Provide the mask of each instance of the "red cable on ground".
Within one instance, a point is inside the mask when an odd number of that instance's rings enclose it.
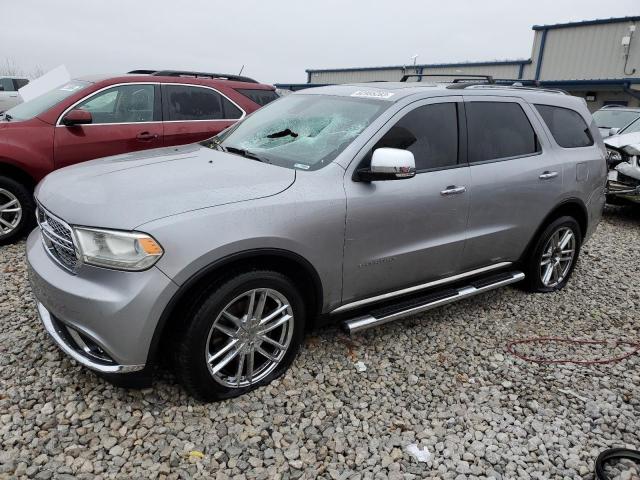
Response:
[[[605,364],[612,363],[620,361],[640,352],[640,342],[625,341],[617,340],[613,341],[601,340],[577,340],[565,338],[553,337],[541,337],[510,341],[506,346],[506,351],[517,358],[530,362],[544,364],[552,364],[569,363],[586,365]],[[617,357],[607,359],[593,360],[542,358],[531,357],[518,353],[514,347],[521,344],[544,343],[547,342],[553,342],[575,344],[600,345],[610,346],[613,348],[620,346],[625,346],[634,347],[631,351]]]

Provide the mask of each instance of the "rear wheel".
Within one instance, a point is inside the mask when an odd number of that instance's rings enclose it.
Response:
[[[284,373],[293,361],[301,344],[304,330],[304,310],[303,299],[289,279],[280,273],[271,271],[252,271],[237,275],[211,291],[204,293],[186,320],[188,324],[177,347],[176,367],[178,375],[188,390],[195,396],[206,401],[230,398],[243,394],[269,382]]]
[[[527,285],[529,290],[537,292],[550,292],[562,289],[567,283],[575,267],[580,251],[582,237],[580,227],[574,218],[567,216],[563,216],[550,223],[543,231],[538,238],[526,265],[527,273]]]
[[[32,194],[24,185],[11,178],[0,176],[0,245],[11,243],[17,240],[34,222],[35,203],[33,199]]]

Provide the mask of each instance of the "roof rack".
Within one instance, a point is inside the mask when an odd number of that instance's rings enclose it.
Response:
[[[467,82],[448,85],[447,88],[452,89],[482,88],[501,89],[513,89],[533,91],[555,93],[569,95],[565,90],[554,88],[543,87],[540,81],[536,80],[516,79],[493,79],[493,83],[485,82]]]
[[[402,76],[400,82],[406,82],[408,78],[416,77],[422,79],[422,77],[454,77],[451,83],[462,83],[473,82],[474,79],[479,80],[483,79],[487,84],[491,84],[495,83],[493,77],[490,75],[457,74],[456,74],[406,74]]]
[[[137,70],[133,70],[127,73],[134,74],[146,74],[154,76],[186,77],[220,79],[251,83],[260,83],[254,79],[247,77],[238,75],[218,73],[201,72],[174,70],[151,70],[139,69]]]
[[[156,72],[156,70],[138,69],[137,70],[133,70],[126,73],[131,74],[148,74],[146,75],[152,74]]]
[[[478,88],[501,89],[513,89],[529,91],[541,92],[554,93],[559,94],[568,95],[568,92],[560,89],[538,87],[532,86],[513,85],[503,84],[494,84],[490,85],[486,84],[475,84],[471,85],[467,85],[460,88]],[[450,86],[449,88],[454,88],[454,86]]]

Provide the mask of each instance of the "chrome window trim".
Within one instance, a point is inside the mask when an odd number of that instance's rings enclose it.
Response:
[[[449,283],[482,273],[509,266],[513,262],[502,262],[483,267],[466,272],[441,279],[406,288],[383,294],[348,303],[332,310],[330,313],[333,314],[351,310],[372,303],[389,299],[406,294],[415,292],[432,287]]]
[[[62,112],[57,119],[55,126],[58,127],[70,128],[66,125],[62,124],[62,118],[70,111],[80,104],[88,100],[98,94],[104,91],[115,87],[131,85],[175,85],[210,89],[224,97],[242,112],[241,116],[236,119],[216,119],[194,120],[177,120],[138,122],[120,122],[108,123],[86,124],[81,126],[86,127],[111,125],[131,125],[156,124],[186,122],[209,122],[214,121],[237,122],[245,118],[247,114],[245,110],[233,100],[226,95],[215,88],[210,86],[185,83],[159,82],[124,82],[106,86],[93,92],[74,103]],[[163,105],[161,100],[160,108],[162,109]]]

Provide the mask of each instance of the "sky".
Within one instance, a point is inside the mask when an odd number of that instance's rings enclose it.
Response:
[[[413,55],[418,55],[417,63],[429,63],[530,58],[533,37],[532,25],[621,16],[640,15],[640,0],[481,0],[392,0],[323,1],[297,0],[208,0],[20,0],[3,2],[0,35],[0,68],[8,62],[26,73],[46,71],[64,63],[73,77],[94,74],[125,72],[134,69],[177,69],[237,74],[244,64],[243,74],[267,83],[306,83],[305,69],[411,64]]]

